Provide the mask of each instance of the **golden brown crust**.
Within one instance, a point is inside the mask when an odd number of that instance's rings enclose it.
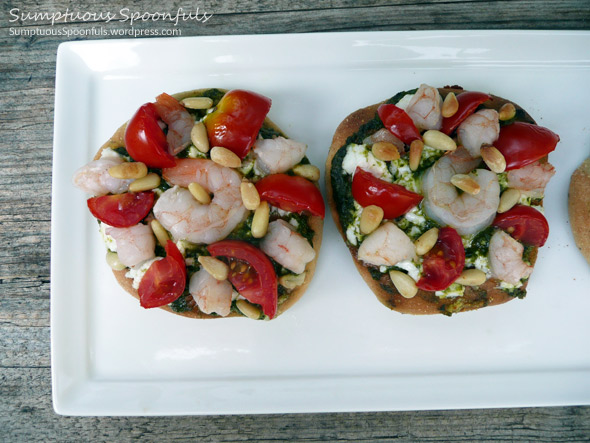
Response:
[[[408,299],[401,296],[386,274],[382,274],[381,280],[374,280],[368,268],[357,259],[357,248],[347,244],[354,262],[360,274],[381,303],[391,309],[402,313],[417,315],[460,312],[477,309],[486,306],[498,305],[509,301],[515,298],[497,287],[499,281],[495,279],[489,279],[482,285],[478,287],[466,287],[464,296],[453,298],[439,298],[432,292],[419,290],[415,297]],[[333,138],[326,162],[326,172],[325,176],[328,202],[330,207],[332,216],[341,235],[346,243],[346,235],[342,228],[333,195],[331,180],[331,170],[333,158],[340,149],[345,147],[346,140],[360,129],[362,125],[374,118],[380,103],[357,110],[349,115],[337,128]],[[483,105],[497,110],[509,100],[493,96]],[[463,91],[459,86],[438,88],[443,98],[450,92],[459,93]],[[519,106],[512,102],[518,110],[523,112],[522,120],[535,123],[531,116]],[[534,248],[530,256],[532,267],[536,261],[538,248]],[[525,291],[528,281],[520,288]]]
[[[313,277],[319,255],[322,240],[323,228],[323,219],[316,216],[310,216],[308,219],[310,228],[314,231],[313,246],[316,254],[314,259],[306,265],[306,275],[303,284],[290,291],[287,298],[283,302],[279,304],[276,317],[284,312],[292,306],[303,296]],[[100,148],[94,158],[95,160],[100,158],[102,151],[107,148],[113,149],[125,146],[124,135],[127,123],[119,127],[113,136]],[[175,312],[168,306],[163,306],[160,308],[169,312],[186,317],[198,319],[226,318],[231,317],[245,317],[232,311],[227,317],[222,317],[203,313],[196,306],[192,311],[182,312]],[[112,271],[121,287],[137,299],[139,300],[139,295],[137,290],[132,286],[133,280],[125,276],[127,269],[120,271]],[[188,97],[201,95],[206,89],[197,89],[172,95],[179,100]],[[273,122],[266,117],[265,123],[274,129],[282,133],[281,129]],[[227,90],[218,88],[220,91],[227,92]]]
[[[569,205],[569,216],[571,228],[576,244],[582,253],[586,260],[590,263],[590,187],[590,159],[586,159],[573,173],[570,182],[568,207]]]

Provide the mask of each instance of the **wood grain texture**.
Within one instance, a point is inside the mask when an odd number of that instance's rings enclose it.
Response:
[[[49,331],[49,268],[51,177],[55,59],[57,46],[64,41],[87,37],[39,36],[21,34],[35,28],[50,29],[46,22],[8,21],[14,18],[8,12],[16,7],[22,12],[84,11],[118,11],[124,7],[144,11],[173,11],[200,7],[214,15],[204,24],[181,23],[162,25],[159,29],[179,29],[183,36],[204,35],[294,32],[453,29],[590,29],[590,11],[587,0],[493,1],[434,0],[428,1],[363,1],[343,0],[321,1],[229,1],[215,0],[203,3],[144,1],[140,7],[121,1],[3,1],[0,23],[0,149],[3,165],[0,175],[0,238],[4,247],[0,251],[0,441],[108,440],[124,441],[139,438],[145,441],[178,440],[223,441],[272,441],[288,439],[313,442],[328,440],[368,441],[372,440],[413,441],[483,440],[576,441],[587,440],[590,433],[590,407],[579,407],[372,413],[189,417],[117,418],[77,418],[56,416],[52,409],[51,394]],[[59,27],[78,32],[100,26],[107,30],[125,28],[124,23],[70,23]],[[150,29],[152,23],[139,23],[136,29]]]

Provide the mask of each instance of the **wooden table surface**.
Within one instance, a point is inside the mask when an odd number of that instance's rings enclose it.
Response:
[[[136,29],[179,29],[183,36],[290,32],[473,29],[590,29],[590,3],[586,0],[505,1],[411,0],[251,1],[174,2],[170,7],[153,0],[134,4],[117,1],[2,1],[0,68],[0,111],[2,168],[0,174],[0,272],[0,441],[65,440],[123,440],[138,438],[146,440],[190,439],[208,441],[263,440],[375,440],[380,439],[408,441],[485,440],[574,441],[590,439],[590,406],[403,412],[253,415],[196,417],[110,417],[95,418],[58,416],[53,411],[51,399],[49,299],[50,295],[50,225],[53,113],[56,53],[57,47],[63,41],[103,37],[74,37],[34,34],[52,28],[47,20],[33,20],[21,14],[41,12],[117,12],[122,8],[146,12],[164,11],[175,12],[179,6],[194,12],[197,6],[212,16],[206,23],[194,24],[181,21],[177,27],[163,24],[139,24]],[[59,26],[77,32],[99,26],[108,31],[120,27],[118,23],[88,22],[79,19]]]

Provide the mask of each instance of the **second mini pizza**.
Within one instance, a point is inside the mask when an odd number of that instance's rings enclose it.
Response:
[[[550,230],[542,208],[545,187],[555,172],[546,157],[556,146],[560,138],[549,129],[537,125],[531,116],[514,102],[491,94],[454,87],[438,88],[423,84],[417,89],[401,92],[384,102],[361,109],[348,116],[336,130],[326,164],[327,191],[334,219],[361,275],[380,301],[391,309],[410,314],[451,314],[498,304],[523,297],[537,257],[537,251],[546,241]]]

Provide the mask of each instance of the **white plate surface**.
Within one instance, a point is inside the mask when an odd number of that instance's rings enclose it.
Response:
[[[590,32],[508,32],[452,32],[358,33],[200,37],[196,38],[71,42],[60,45],[57,61],[52,218],[51,304],[53,396],[56,412],[71,415],[141,415],[353,411],[590,404],[590,269],[574,245],[567,216],[567,190],[571,173],[590,152]],[[330,217],[326,217],[324,240],[315,277],[304,297],[290,310],[270,323],[238,318],[208,321],[189,320],[160,310],[145,310],[119,287],[106,264],[96,224],[86,209],[85,196],[71,185],[71,177],[142,103],[153,100],[157,94],[205,87],[244,88],[255,90],[274,99],[270,117],[293,138],[306,142],[311,162],[322,167],[336,126],[348,113],[424,83],[439,86],[456,84],[506,97],[523,106],[538,122],[561,135],[561,142],[549,158],[558,171],[548,187],[544,206],[552,230],[546,246],[542,248],[524,300],[453,316],[405,316],[384,308],[363,283]]]

